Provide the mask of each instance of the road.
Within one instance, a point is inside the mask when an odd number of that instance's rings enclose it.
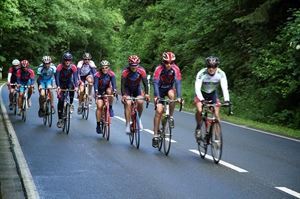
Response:
[[[124,133],[125,127],[122,104],[119,102],[114,104],[115,116],[112,121],[111,136],[108,142],[95,132],[95,106],[91,107],[90,117],[87,121],[82,119],[74,111],[71,122],[71,127],[69,135],[64,134],[61,130],[56,127],[57,116],[55,115],[54,124],[51,128],[43,126],[41,118],[38,118],[38,92],[32,96],[32,106],[29,110],[26,122],[22,122],[20,117],[16,116],[9,112],[9,117],[12,123],[20,144],[40,198],[289,198],[300,197],[300,141],[279,137],[223,122],[222,127],[224,138],[224,144],[222,160],[217,166],[211,159],[201,159],[197,152],[197,148],[193,134],[194,125],[194,115],[183,112],[175,112],[174,142],[168,157],[151,146],[152,121],[154,113],[152,104],[144,112],[142,117],[144,128],[142,132],[140,150],[130,146],[128,136]],[[8,111],[8,93],[4,86],[1,94]],[[77,101],[75,101],[75,109],[77,106]]]

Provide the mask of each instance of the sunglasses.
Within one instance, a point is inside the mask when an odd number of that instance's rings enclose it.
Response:
[[[91,59],[83,59],[89,61]]]
[[[100,69],[108,69],[110,67],[103,67]]]
[[[218,67],[215,65],[210,65],[206,67],[209,68],[213,68],[214,69]]]
[[[70,61],[72,60],[67,59],[63,61],[66,61],[64,62]]]
[[[173,62],[164,61],[165,66],[166,65],[170,65],[175,63],[172,61]]]

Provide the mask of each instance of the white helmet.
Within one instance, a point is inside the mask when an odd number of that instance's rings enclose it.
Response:
[[[12,62],[12,65],[16,66],[20,65],[20,61],[18,59],[14,59]]]

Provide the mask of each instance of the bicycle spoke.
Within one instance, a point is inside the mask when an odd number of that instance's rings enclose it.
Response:
[[[215,122],[217,123],[212,124],[211,129],[211,146],[212,154],[214,161],[216,164],[220,161],[222,154],[222,148],[223,142],[222,138],[221,127],[219,122]]]

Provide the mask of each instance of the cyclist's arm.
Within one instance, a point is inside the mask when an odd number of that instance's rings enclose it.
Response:
[[[116,80],[115,76],[111,76],[111,82],[113,91],[117,90],[116,89]]]
[[[222,77],[220,81],[221,86],[223,94],[224,101],[230,101],[229,97],[228,84],[226,76],[225,72],[224,74],[223,72]]]
[[[71,69],[73,74],[72,77],[73,75],[73,82],[76,89],[78,86],[78,71],[76,66],[74,64]]]
[[[7,82],[10,83],[11,82],[12,72],[13,71],[12,68],[9,68],[8,73]]]
[[[143,77],[142,80],[144,88],[145,94],[149,95],[147,94],[149,94],[149,90],[147,77]]]
[[[31,68],[30,71],[30,75],[31,83],[30,81],[31,85],[32,86],[33,86],[35,82],[35,74],[33,70]]]
[[[204,98],[202,94],[201,90],[203,79],[201,75],[201,71],[199,71],[196,77],[195,86],[195,92],[197,96],[197,97],[200,101],[204,100]]]
[[[182,79],[180,70],[178,66],[176,65],[175,65],[172,67],[175,73],[175,86],[176,90],[177,98],[181,98],[181,79]]]
[[[94,92],[96,96],[97,94],[98,88],[98,84],[99,78],[97,74],[97,72],[94,76]]]
[[[125,95],[125,85],[126,79],[127,78],[123,77],[121,79],[121,94],[124,95]]]

